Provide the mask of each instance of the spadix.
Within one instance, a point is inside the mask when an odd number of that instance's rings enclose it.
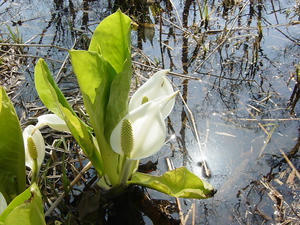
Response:
[[[161,148],[164,143],[166,135],[166,128],[162,112],[169,103],[171,101],[175,98],[177,92],[172,92],[170,95],[164,96],[145,103],[141,105],[135,109],[129,112],[118,124],[113,131],[110,138],[110,142],[113,150],[117,153],[121,155],[125,155],[126,158],[138,160],[142,158],[145,158],[155,153]]]

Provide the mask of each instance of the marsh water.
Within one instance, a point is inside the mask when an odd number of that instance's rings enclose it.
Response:
[[[175,107],[168,120],[168,141],[159,153],[144,161],[158,162],[158,167],[152,174],[160,174],[168,169],[166,159],[170,159],[175,167],[186,166],[193,172],[213,185],[217,192],[213,198],[204,200],[181,200],[181,211],[187,219],[186,224],[252,224],[273,223],[277,221],[273,203],[262,183],[266,180],[270,181],[288,167],[282,157],[280,150],[286,153],[295,167],[299,169],[299,107],[300,57],[300,1],[285,0],[279,1],[231,1],[175,0],[155,1],[137,0],[133,1],[35,0],[7,0],[0,3],[0,23],[2,37],[10,36],[7,24],[13,33],[18,33],[25,47],[27,60],[19,69],[25,79],[13,95],[20,117],[25,105],[40,105],[34,89],[33,76],[33,67],[38,57],[45,58],[62,91],[73,101],[80,101],[76,81],[67,58],[67,48],[87,49],[92,32],[101,20],[119,8],[133,19],[134,23],[132,33],[132,53],[135,81],[142,82],[159,68],[171,69],[170,78],[181,94],[177,99]],[[300,198],[298,191],[296,196],[291,194],[284,184],[276,183],[282,194],[286,194],[286,204]],[[175,203],[175,199],[147,189],[151,198],[168,200]],[[152,224],[151,220],[145,216],[144,224]],[[173,217],[178,219],[178,214],[173,213]]]

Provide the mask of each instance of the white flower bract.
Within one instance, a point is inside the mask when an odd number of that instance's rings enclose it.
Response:
[[[28,149],[27,143],[27,139],[30,137],[32,137],[34,143],[37,151],[37,162],[39,169],[44,159],[45,153],[45,145],[44,140],[41,133],[35,126],[31,125],[30,125],[26,127],[23,132],[23,137],[25,153],[25,164],[32,169],[33,169],[33,160],[30,156]]]
[[[162,98],[165,96],[169,95],[174,92],[173,88],[170,82],[167,78],[166,75],[169,71],[170,70],[161,70],[156,73],[135,92],[131,98],[131,99],[129,103],[129,112],[130,112],[137,108],[141,105],[143,104],[143,100],[145,97],[149,101],[157,100],[158,98]],[[168,103],[162,110],[161,112],[164,119],[169,115],[172,110],[175,103],[175,98],[172,98]]]
[[[42,115],[37,118],[38,119],[38,123],[36,125],[37,128],[40,129],[45,126],[48,126],[55,130],[65,132],[70,132],[70,131],[65,122],[65,121],[58,117],[57,115],[53,114],[44,114],[46,115]]]
[[[112,132],[110,139],[110,142],[113,150],[120,155],[124,155],[124,149],[122,149],[122,130],[122,124],[125,119],[129,121],[131,125],[132,132],[132,136],[133,140],[127,140],[133,143],[132,148],[127,156],[128,158],[136,160],[147,157],[157,152],[161,148],[164,143],[166,135],[166,128],[164,120],[166,116],[170,113],[174,105],[173,101],[177,93],[172,90],[166,91],[161,91],[157,90],[157,93],[162,93],[162,96],[153,96],[147,95],[147,91],[140,92],[141,96],[145,96],[149,99],[147,102],[139,104],[133,104],[137,107],[131,107],[132,110],[119,122]],[[135,101],[142,102],[142,97],[135,97]],[[157,82],[152,80],[151,82],[156,88]],[[157,79],[161,81],[161,77],[157,75]],[[141,88],[147,87],[149,85],[143,85]],[[160,85],[161,89],[165,86]],[[170,107],[170,102],[172,103]]]
[[[113,150],[122,155],[124,154],[121,145],[121,129],[124,118],[130,121],[132,127],[133,139],[133,147],[130,153],[129,158],[134,159],[139,159],[147,157],[153,154],[159,150],[163,144],[165,139],[166,134],[166,130],[164,121],[157,104],[154,102],[149,102],[132,111],[123,118],[112,132],[110,142]]]
[[[6,208],[7,207],[7,203],[4,197],[0,191],[0,216],[1,214]]]

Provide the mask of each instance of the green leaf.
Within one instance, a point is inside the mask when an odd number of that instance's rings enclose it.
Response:
[[[47,65],[44,60],[40,58],[36,64],[34,72],[34,76],[35,86],[39,96],[44,105],[52,112],[58,116],[63,119],[63,115],[60,109],[60,105],[64,106],[66,108],[75,115],[75,113],[69,104],[60,90],[55,83],[52,77]]]
[[[128,17],[119,10],[118,9],[115,13],[107,17],[98,25],[93,34],[89,47],[89,51],[94,51],[100,53],[104,58],[104,59],[110,63],[117,73],[121,72],[123,68],[123,65],[126,59],[130,58],[130,25],[131,21],[129,17]]]
[[[118,155],[111,151],[110,147],[105,138],[104,123],[105,125],[104,117],[109,96],[111,84],[116,75],[116,73],[109,63],[104,60],[102,56],[95,52],[75,50],[71,50],[70,54],[72,66],[78,82],[83,98],[86,109],[89,115],[91,125],[94,129],[96,136],[102,155],[105,172],[108,176],[111,182],[113,183],[117,182],[117,163],[115,163],[118,159]],[[114,117],[111,113],[109,116]]]
[[[131,61],[129,57],[124,63],[122,71],[118,74],[111,84],[109,100],[106,110],[105,125],[105,132],[106,138],[109,142],[110,136],[112,131],[118,123],[128,112],[128,102],[132,72],[131,65]]]
[[[48,109],[60,117],[65,121],[73,136],[82,149],[86,155],[91,161],[100,176],[101,176],[103,171],[102,166],[102,162],[101,157],[99,152],[94,144],[92,135],[89,130],[89,127],[81,120],[77,116],[67,102],[65,98],[53,80],[49,70],[45,62],[40,58],[35,67],[35,86],[39,96],[42,101]]]
[[[44,218],[42,199],[41,194],[35,182],[29,188],[15,198],[7,207],[0,216],[0,225],[41,225],[46,224]]]
[[[21,128],[19,122],[19,121],[13,106],[8,97],[3,87],[0,87],[0,191],[3,195],[8,203],[16,196],[25,190],[25,161],[24,148]]]
[[[137,184],[143,186],[159,191],[174,197],[183,198],[194,198],[199,199],[208,198],[213,196],[215,192],[212,186],[208,183],[202,180],[192,173],[188,171],[185,167],[181,167],[167,172],[160,176],[156,176],[145,174],[138,172],[135,173],[129,183],[133,184]]]
[[[83,98],[85,106],[90,118],[90,122],[94,129],[96,136],[104,136],[104,115],[109,96],[109,92],[111,83],[116,74],[114,70],[98,53],[94,52],[75,50],[70,50],[70,56],[73,70],[76,75],[77,79]]]
[[[71,50],[70,53],[73,69],[78,81],[86,108],[90,118],[90,122],[95,132],[97,140],[99,144],[104,169],[112,185],[117,184],[119,180],[118,177],[118,156],[111,148],[109,142],[111,133],[113,129],[121,119],[127,114],[128,108],[128,98],[130,87],[131,73],[130,37],[130,19],[119,10],[117,12],[109,16],[102,21],[95,30],[90,44],[89,51],[79,51]]]

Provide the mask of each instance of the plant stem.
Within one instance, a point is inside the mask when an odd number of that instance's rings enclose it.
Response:
[[[120,181],[119,181],[121,185],[126,185],[126,184],[128,180],[135,171],[138,165],[139,161],[140,160],[135,160],[128,158],[125,156],[124,155],[123,159],[121,171],[120,177]]]
[[[125,185],[127,181],[131,174],[130,171],[131,166],[131,162],[132,160],[128,159],[130,158],[124,157],[123,160],[121,174],[120,179],[120,183],[121,185]]]

